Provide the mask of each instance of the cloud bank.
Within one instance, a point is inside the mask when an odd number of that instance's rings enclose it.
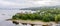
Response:
[[[60,0],[0,0],[0,8],[19,8],[30,7],[34,7],[45,6],[53,6],[60,5]]]

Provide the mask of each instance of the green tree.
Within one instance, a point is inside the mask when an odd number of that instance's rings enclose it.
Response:
[[[44,15],[42,20],[46,22],[49,22],[50,21],[49,14],[44,14]]]
[[[55,16],[55,22],[56,22],[60,21],[60,14],[59,14]]]

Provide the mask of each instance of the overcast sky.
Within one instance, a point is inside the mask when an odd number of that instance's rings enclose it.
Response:
[[[45,6],[53,6],[60,5],[60,0],[0,0],[0,8],[17,8],[28,7],[34,7]]]

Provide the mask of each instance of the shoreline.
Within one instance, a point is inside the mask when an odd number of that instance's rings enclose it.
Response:
[[[32,24],[44,25],[51,24],[53,23],[56,24],[55,22],[45,22],[37,20],[18,20],[8,19],[5,21],[12,21],[13,22],[14,21],[18,23],[21,23]]]

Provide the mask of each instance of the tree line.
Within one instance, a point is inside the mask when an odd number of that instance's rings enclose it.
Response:
[[[54,22],[59,22],[60,20],[60,9],[43,9],[39,10],[39,13],[37,10],[36,13],[28,14],[29,13],[26,14],[18,13],[12,16],[12,19],[17,19],[28,20],[40,20],[45,22],[56,21]]]

